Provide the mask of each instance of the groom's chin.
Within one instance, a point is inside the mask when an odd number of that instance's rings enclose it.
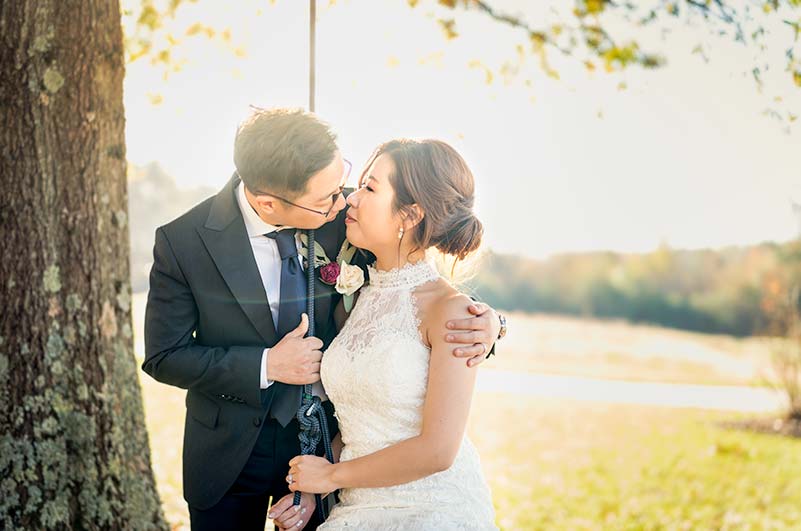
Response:
[[[336,215],[332,217],[329,217],[315,223],[296,224],[295,228],[303,230],[310,230],[314,229],[315,230],[320,228],[324,225],[336,219]]]

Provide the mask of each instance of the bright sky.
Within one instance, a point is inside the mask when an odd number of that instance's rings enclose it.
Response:
[[[411,10],[404,1],[339,0],[334,6],[319,2],[317,113],[335,127],[345,156],[359,169],[375,145],[394,137],[438,137],[453,144],[466,158],[478,180],[477,213],[484,222],[487,245],[494,250],[542,257],[556,252],[591,250],[649,251],[665,241],[673,247],[692,248],[788,239],[796,235],[799,225],[790,208],[790,199],[801,200],[801,134],[761,114],[778,94],[784,97],[783,107],[801,115],[801,90],[792,90],[784,72],[773,71],[775,82],[760,96],[751,78],[743,75],[753,52],[714,38],[708,64],[690,50],[708,35],[703,28],[680,28],[663,44],[654,31],[641,37],[668,51],[668,67],[655,71],[630,70],[621,75],[589,74],[576,60],[553,58],[562,80],[548,79],[530,56],[523,65],[521,75],[507,83],[500,77],[487,86],[482,70],[466,66],[476,59],[493,66],[516,57],[515,44],[527,42],[524,36],[477,13],[460,14],[456,23],[463,36],[447,42],[425,3]],[[308,1],[205,2],[180,8],[176,32],[199,19],[220,28],[231,27],[233,44],[247,51],[241,58],[220,43],[200,38],[186,39],[174,52],[189,59],[184,69],[163,82],[162,71],[141,60],[129,65],[125,86],[128,156],[135,165],[157,160],[182,186],[223,186],[232,171],[232,147],[237,124],[246,116],[249,106],[305,106],[307,102]],[[527,2],[494,0],[500,11],[523,12],[536,21],[552,15],[521,8]],[[164,101],[154,107],[148,94],[160,94]],[[789,42],[789,34],[779,34],[781,44]]]

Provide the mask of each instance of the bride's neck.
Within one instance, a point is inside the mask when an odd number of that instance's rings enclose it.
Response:
[[[376,261],[374,265],[375,269],[382,271],[388,271],[396,268],[400,268],[410,263],[416,263],[425,258],[425,252],[421,250],[417,250],[410,254],[407,250],[401,249],[399,253],[397,249],[393,252],[387,252],[376,254]]]

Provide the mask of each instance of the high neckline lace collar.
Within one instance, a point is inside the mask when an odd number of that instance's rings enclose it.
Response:
[[[439,278],[439,274],[433,264],[427,260],[423,259],[413,263],[408,263],[399,268],[394,268],[387,271],[378,270],[372,265],[368,266],[369,278],[369,284],[374,287],[381,288],[407,288],[412,289],[427,282],[435,280]]]

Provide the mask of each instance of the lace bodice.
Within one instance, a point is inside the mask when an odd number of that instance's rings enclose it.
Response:
[[[427,383],[430,351],[421,339],[415,301],[415,289],[440,277],[431,262],[421,261],[390,271],[369,268],[369,284],[362,288],[357,302],[345,326],[323,356],[321,375],[327,394],[334,404],[344,446],[341,461],[358,458],[420,434]],[[478,454],[466,436],[453,466],[447,470],[407,484],[390,487],[366,489],[345,489],[340,492],[340,502],[322,529],[495,529],[490,494],[481,472]]]

